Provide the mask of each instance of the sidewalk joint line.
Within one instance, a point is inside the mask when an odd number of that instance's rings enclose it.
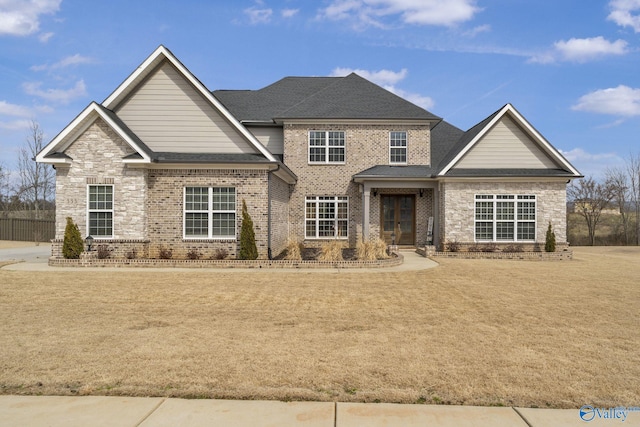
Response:
[[[338,402],[334,402],[334,427],[337,427],[337,416],[338,406]]]
[[[160,402],[147,413],[134,427],[138,427],[150,417],[166,400],[166,398],[162,398]]]
[[[516,409],[518,408],[513,407],[512,408],[521,418],[529,427],[533,427],[531,423],[526,419],[527,418]]]

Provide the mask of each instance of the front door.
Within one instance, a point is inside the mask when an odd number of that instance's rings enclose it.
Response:
[[[391,244],[394,236],[396,245],[415,245],[415,195],[381,195],[381,237],[387,244]]]

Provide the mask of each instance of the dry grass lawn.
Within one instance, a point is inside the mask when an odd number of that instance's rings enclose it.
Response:
[[[640,402],[640,248],[575,248],[574,262],[549,262],[442,259],[439,268],[412,273],[316,273],[197,271],[190,272],[126,270],[122,271],[34,273],[0,270],[0,393],[207,397],[253,399],[404,402],[575,408],[587,403],[599,406],[636,405]]]

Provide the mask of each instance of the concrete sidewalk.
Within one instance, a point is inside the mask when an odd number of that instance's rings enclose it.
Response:
[[[427,426],[450,427],[537,427],[610,426],[620,423],[622,419],[598,419],[588,422],[582,420],[578,409],[543,409],[490,407],[345,403],[212,400],[192,400],[165,398],[106,397],[100,396],[73,397],[57,396],[0,396],[0,425],[10,427],[37,427],[41,426],[56,427],[107,427],[179,427],[221,426],[230,427],[361,427],[423,427]],[[640,412],[629,412],[624,425],[640,425]]]

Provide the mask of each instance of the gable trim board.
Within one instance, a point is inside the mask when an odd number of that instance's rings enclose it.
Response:
[[[136,141],[119,123],[106,112],[104,108],[93,102],[87,107],[44,148],[36,157],[36,161],[46,163],[56,164],[65,163],[71,163],[72,159],[67,156],[53,156],[57,153],[62,153],[81,135],[99,118],[105,121],[141,158],[132,157],[123,159],[123,163],[148,163],[152,161],[148,148],[140,141]]]
[[[517,126],[524,130],[525,134],[532,138],[534,144],[538,144],[546,155],[553,161],[571,173],[573,177],[581,177],[580,173],[540,134],[511,104],[506,104],[463,148],[442,168],[438,175],[440,177],[444,176],[459,164],[463,158],[467,155],[493,130],[497,123],[505,117],[510,117]],[[488,172],[493,169],[487,169]]]
[[[272,161],[278,161],[275,157],[227,110],[221,102],[217,100],[197,78],[165,47],[161,45],[101,104],[108,109],[112,110],[119,106],[128,96],[145,78],[156,70],[157,66],[161,64],[163,60],[169,61],[196,90],[244,137],[254,148],[268,159]]]

